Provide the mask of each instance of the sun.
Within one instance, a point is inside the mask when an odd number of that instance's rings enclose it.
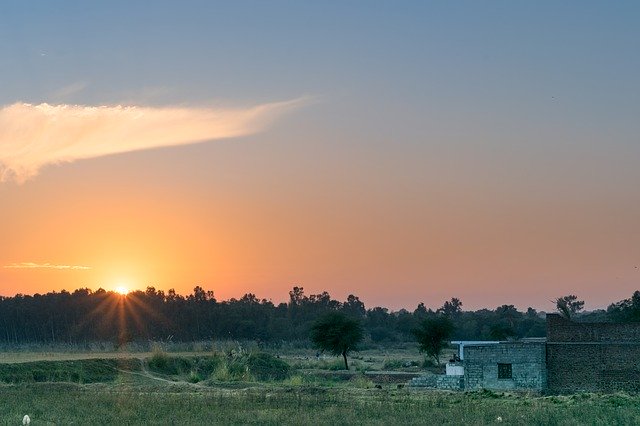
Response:
[[[119,294],[125,296],[123,295],[127,295],[129,293],[129,289],[125,286],[123,285],[119,285],[115,287],[114,291]]]

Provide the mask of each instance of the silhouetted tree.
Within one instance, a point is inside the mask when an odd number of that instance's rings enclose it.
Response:
[[[358,319],[363,318],[366,313],[365,304],[356,296],[350,294],[347,298],[346,302],[342,303],[342,311],[347,314],[353,317]]]
[[[457,316],[458,314],[462,312],[462,302],[457,298],[453,298],[449,301],[445,301],[442,307],[437,310],[438,313],[441,313],[450,318]]]
[[[607,310],[607,316],[612,320],[618,322],[640,322],[640,291],[635,291],[631,297],[610,305]]]
[[[453,322],[447,316],[438,315],[422,320],[418,328],[414,329],[413,333],[419,345],[421,352],[425,352],[428,356],[433,358],[438,365],[440,362],[440,355],[443,349],[447,346],[447,342],[454,330]]]
[[[339,312],[361,321],[364,329],[374,342],[379,343],[413,339],[412,331],[418,328],[422,320],[435,316],[434,312],[421,303],[412,313],[404,309],[395,312],[379,307],[367,310],[358,297],[352,294],[342,303],[334,299],[327,292],[306,296],[301,286],[294,287],[287,303],[274,304],[249,292],[240,298],[219,302],[215,298],[213,292],[198,286],[186,297],[179,294],[173,289],[163,292],[150,285],[144,290],[133,291],[126,296],[104,290],[79,289],[71,293],[65,291],[0,298],[0,344],[9,345],[29,343],[62,343],[85,344],[92,342],[112,342],[120,345],[131,341],[146,342],[150,340],[175,341],[191,341],[217,339],[253,339],[265,344],[277,345],[285,341],[297,341],[302,345],[308,341],[311,327],[317,319],[331,312]],[[530,337],[545,336],[545,321],[533,309],[525,315],[510,305],[504,305],[494,310],[462,311],[460,301],[454,298],[444,304],[440,311],[451,319],[455,327],[453,337],[463,340],[493,338],[497,336]],[[601,313],[599,318],[620,321],[640,320],[640,292],[630,298],[610,306],[609,313]]]
[[[335,355],[342,355],[346,369],[348,370],[347,354],[354,349],[363,340],[363,330],[360,322],[342,313],[336,312],[332,312],[318,319],[311,328],[310,338],[315,347],[323,351],[328,351]]]
[[[493,340],[507,340],[507,339],[515,336],[516,334],[512,326],[505,322],[501,322],[490,325],[489,337]]]
[[[563,316],[568,319],[572,318],[575,314],[582,310],[584,306],[584,301],[578,300],[576,295],[569,295],[560,297],[555,300],[556,308],[559,313]]]

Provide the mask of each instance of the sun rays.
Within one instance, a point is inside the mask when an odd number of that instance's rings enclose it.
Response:
[[[118,285],[111,291],[100,289],[93,294],[101,296],[101,300],[87,315],[85,320],[81,323],[80,328],[91,327],[105,340],[113,340],[120,347],[133,339],[147,339],[152,337],[154,331],[149,328],[149,324],[154,323],[164,326],[170,325],[165,317],[153,303],[154,297],[158,295],[153,288],[149,288],[145,291],[131,290],[125,285]],[[154,320],[149,323],[148,319]]]

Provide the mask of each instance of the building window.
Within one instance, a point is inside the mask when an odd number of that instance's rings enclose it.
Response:
[[[510,364],[498,363],[498,379],[511,379],[512,377],[512,364]]]

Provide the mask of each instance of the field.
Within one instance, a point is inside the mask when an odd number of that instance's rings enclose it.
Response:
[[[501,424],[569,425],[588,424],[600,425],[640,423],[640,397],[628,394],[551,396],[482,392],[456,393],[405,389],[393,380],[376,381],[380,374],[371,376],[354,370],[349,376],[333,370],[332,360],[318,360],[305,354],[282,356],[292,368],[282,369],[282,360],[275,357],[252,354],[223,354],[217,353],[179,354],[156,351],[152,353],[116,353],[82,358],[82,354],[31,354],[27,357],[6,354],[5,359],[28,359],[29,362],[0,364],[0,424],[19,424],[25,413],[31,417],[33,425],[46,424],[348,424]],[[372,368],[398,366],[398,370],[415,370],[410,361],[412,352],[396,353],[398,362],[389,359],[389,354],[359,354],[359,365],[372,364]]]

